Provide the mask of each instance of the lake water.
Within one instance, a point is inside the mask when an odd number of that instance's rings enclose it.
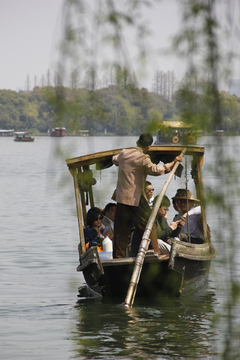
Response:
[[[0,210],[1,257],[0,268],[0,359],[32,360],[43,359],[52,360],[87,359],[231,359],[230,354],[240,358],[239,341],[239,301],[232,308],[228,278],[232,277],[238,286],[240,273],[238,244],[236,240],[239,229],[238,219],[239,207],[237,196],[230,181],[239,186],[239,137],[223,139],[223,155],[228,154],[234,162],[235,174],[219,168],[224,176],[224,182],[208,170],[210,165],[218,169],[220,159],[216,157],[214,151],[218,145],[212,137],[202,137],[199,142],[207,147],[203,170],[206,184],[214,186],[221,193],[229,194],[229,203],[232,214],[230,225],[223,212],[209,205],[207,209],[208,222],[212,231],[212,241],[218,252],[217,259],[212,262],[211,271],[208,282],[201,290],[190,297],[183,297],[173,302],[158,304],[136,302],[132,309],[125,309],[123,304],[108,303],[94,296],[88,291],[81,273],[77,273],[78,257],[77,247],[79,240],[72,178],[65,163],[66,158],[108,149],[134,145],[138,137],[68,137],[62,138],[36,137],[34,143],[15,143],[12,138],[0,138],[1,169],[0,184],[1,203]],[[109,201],[116,184],[116,169],[110,168],[104,180],[101,173],[95,174],[98,184],[96,195],[96,205],[103,206]],[[155,193],[159,192],[166,178],[151,178]],[[175,193],[176,187],[173,180],[167,192],[169,198]],[[225,358],[220,356],[225,349],[229,349]],[[170,220],[174,213],[172,209],[169,213]],[[219,224],[223,227],[218,234]],[[230,233],[227,224],[231,229]]]

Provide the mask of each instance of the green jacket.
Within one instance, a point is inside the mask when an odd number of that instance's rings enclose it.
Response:
[[[177,237],[180,232],[181,228],[178,228],[174,230],[172,230],[168,223],[166,219],[162,217],[156,219],[157,238],[162,240],[166,242],[168,238],[173,237]]]

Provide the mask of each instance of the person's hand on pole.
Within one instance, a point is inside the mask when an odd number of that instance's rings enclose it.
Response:
[[[168,163],[164,164],[165,172],[165,173],[169,173],[170,172],[172,167],[174,166],[176,162],[182,162],[182,156],[180,155],[176,157],[175,158],[171,163]]]

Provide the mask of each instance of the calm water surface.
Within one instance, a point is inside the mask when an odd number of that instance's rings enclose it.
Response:
[[[36,137],[34,143],[15,143],[12,138],[0,138],[1,169],[0,184],[1,203],[0,210],[1,257],[0,268],[0,359],[49,359],[150,359],[219,359],[226,339],[226,330],[230,326],[228,321],[221,321],[212,327],[212,317],[222,311],[228,299],[228,280],[226,275],[229,257],[233,255],[234,275],[239,276],[239,249],[235,249],[232,255],[232,244],[225,241],[219,242],[217,235],[219,212],[208,206],[207,212],[208,222],[212,230],[212,241],[218,252],[218,258],[212,264],[208,283],[197,293],[187,298],[183,297],[173,302],[160,304],[142,303],[136,300],[133,309],[125,309],[123,304],[106,302],[94,296],[87,289],[81,273],[76,272],[78,261],[77,245],[79,240],[72,179],[65,162],[65,158],[108,149],[134,145],[138,137],[101,137],[77,138],[67,137],[60,139],[45,137]],[[116,169],[110,168],[104,180],[101,173],[94,174],[97,180],[95,204],[103,207],[109,201],[116,184]],[[208,165],[219,166],[211,146],[214,139],[207,137],[200,139],[200,143],[207,146],[204,168],[204,175],[206,184],[219,186],[219,179],[208,171]],[[224,143],[224,150],[232,156],[239,172],[239,138],[226,139]],[[151,178],[156,194],[167,179]],[[177,186],[173,180],[166,193],[170,197],[174,195]],[[231,199],[233,211],[239,212],[238,200]],[[64,151],[63,157],[58,150],[59,143]],[[231,174],[236,177],[235,183],[239,182],[238,174]],[[172,210],[168,213],[170,220],[174,214]],[[239,225],[235,222],[234,227],[239,232]],[[234,320],[239,324],[239,315]],[[238,305],[235,313],[240,314]],[[239,325],[233,323],[234,330]]]

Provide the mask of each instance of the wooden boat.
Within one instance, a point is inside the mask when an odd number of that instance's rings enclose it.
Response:
[[[6,137],[13,136],[14,132],[14,129],[6,130],[0,129],[0,136]]]
[[[161,124],[161,129],[158,130],[156,140],[154,144],[154,145],[175,144],[180,144],[195,145],[197,142],[197,138],[201,136],[202,136],[202,131],[198,130],[193,130],[193,125],[191,124],[187,124],[181,121],[163,121]]]
[[[14,141],[19,142],[33,142],[35,138],[32,137],[26,134],[29,134],[26,132],[15,132],[15,136]]]
[[[204,154],[204,147],[191,145],[193,146],[186,146],[186,157],[191,158],[191,169],[192,179],[195,185],[197,198],[200,199],[204,238],[204,243],[200,244],[195,244],[182,241],[173,240],[170,255],[158,255],[151,250],[147,252],[143,264],[141,274],[137,288],[137,297],[148,297],[156,299],[165,296],[179,296],[188,283],[205,280],[208,275],[211,261],[216,255],[215,250],[211,243],[210,233],[206,219],[206,214],[204,206],[204,194],[202,169]],[[103,170],[112,166],[112,156],[120,152],[123,149],[114,149],[116,150],[105,151],[66,160],[69,169],[73,177],[74,183],[79,230],[80,237],[79,252],[80,265],[78,266],[77,271],[82,271],[86,282],[90,288],[103,297],[119,297],[122,301],[126,295],[135,264],[136,257],[128,257],[120,259],[107,258],[107,254],[98,252],[96,246],[85,251],[84,226],[86,223],[86,210],[85,193],[90,197],[90,207],[97,206],[101,204],[94,204],[93,187],[96,182],[93,178],[91,169],[96,166],[96,170]],[[183,147],[178,145],[171,146],[166,144],[165,146],[151,146],[149,154],[153,162],[157,164],[160,162],[167,163],[172,161],[175,157],[181,153]]]
[[[50,136],[53,137],[62,137],[66,135],[66,129],[63,127],[55,127],[57,128],[53,128],[50,133]]]

